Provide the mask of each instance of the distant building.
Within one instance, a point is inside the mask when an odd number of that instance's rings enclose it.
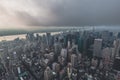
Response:
[[[105,65],[103,66],[107,69],[109,64],[110,64],[112,52],[112,49],[108,47],[102,50],[102,56],[104,60],[103,64],[104,62]]]
[[[120,39],[120,32],[118,32],[117,37],[118,38]]]
[[[72,48],[71,48],[74,54],[79,54],[78,45],[77,45],[73,43]]]
[[[102,57],[106,59],[110,59],[112,52],[111,48],[107,47],[108,48],[104,48],[102,51]]]
[[[69,80],[71,80],[72,68],[72,64],[70,63],[68,63],[67,70],[67,75]]]
[[[40,45],[41,49],[41,52],[45,52],[45,45],[42,41]]]
[[[82,54],[83,50],[83,40],[84,39],[80,38],[78,40],[78,49]]]
[[[47,44],[48,48],[51,44],[51,40],[52,36],[51,38],[51,33],[46,33]]]
[[[101,53],[102,43],[102,39],[96,39],[95,38],[94,43],[93,56],[100,57],[102,57]]]
[[[50,52],[49,54],[49,58],[52,62],[54,59],[54,52]]]
[[[113,69],[120,72],[120,57],[116,57],[114,60],[113,65]]]
[[[111,59],[114,59],[115,54],[114,51],[115,53],[115,48],[111,48],[111,53],[112,51],[111,55]]]
[[[113,45],[114,45],[115,50],[114,51],[114,57],[116,57],[120,56],[120,39],[116,39],[118,40],[115,40]]]
[[[65,58],[67,58],[67,49],[63,48],[62,47],[61,54],[60,55]]]
[[[74,54],[72,54],[71,57],[71,61],[72,67],[76,67],[77,65],[77,59],[78,59],[76,55]]]
[[[68,50],[71,46],[71,45],[70,41],[68,41],[67,46]]]
[[[55,42],[54,45],[54,49],[55,55],[59,55],[61,50],[60,49],[61,47],[59,42]]]
[[[101,35],[101,37],[103,40],[104,41],[109,41],[110,36],[110,32],[108,31],[103,31]]]

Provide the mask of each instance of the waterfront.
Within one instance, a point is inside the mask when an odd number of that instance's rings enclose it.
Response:
[[[4,36],[0,36],[0,42],[3,41],[11,41],[17,38],[22,39],[26,39],[26,34],[21,34],[19,35],[12,35]],[[52,32],[51,35],[57,34],[61,32]],[[38,33],[40,36],[47,34],[45,33]],[[36,33],[35,32],[35,34],[36,34]]]

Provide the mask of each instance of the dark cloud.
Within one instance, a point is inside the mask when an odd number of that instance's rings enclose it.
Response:
[[[18,12],[16,13],[20,19],[21,18],[28,26],[88,26],[93,25],[93,26],[110,25],[120,25],[120,0],[34,0],[34,2],[38,8],[41,7],[48,10],[52,15],[55,19],[52,19],[53,18],[51,17],[47,17],[47,18],[41,17],[38,15],[39,16],[34,16],[28,13],[24,12]],[[51,16],[50,14],[49,16]],[[52,18],[50,19],[48,18]]]

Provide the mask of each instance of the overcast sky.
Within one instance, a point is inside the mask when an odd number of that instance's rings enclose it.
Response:
[[[0,0],[0,28],[25,28],[39,26],[43,26],[41,27],[48,26],[46,27],[55,26],[112,26],[119,26],[120,24],[120,0]]]

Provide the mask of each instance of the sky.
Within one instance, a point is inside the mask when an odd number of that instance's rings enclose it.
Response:
[[[120,24],[120,0],[0,0],[0,29],[17,28],[17,29],[28,28],[43,27],[60,26],[119,26]]]

